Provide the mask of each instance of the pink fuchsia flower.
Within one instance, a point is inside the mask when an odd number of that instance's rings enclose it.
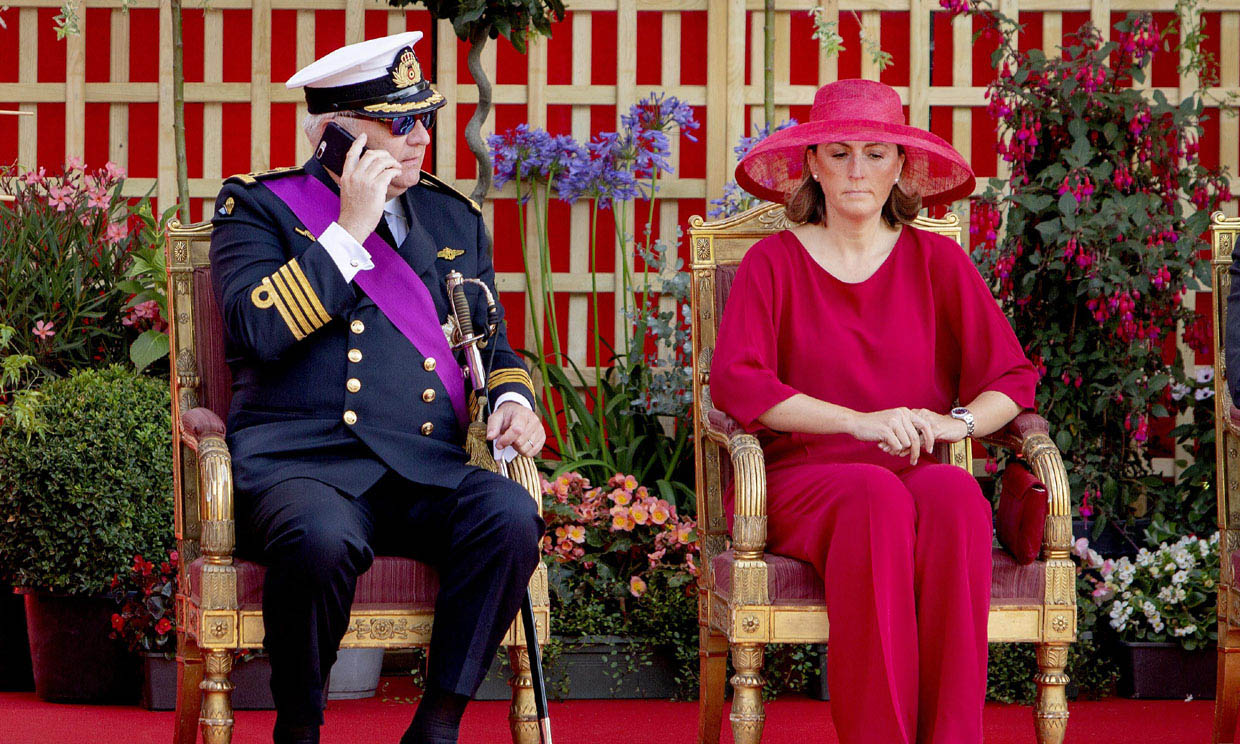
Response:
[[[987,459],[984,467],[986,474],[993,475],[997,473],[998,467],[997,463],[992,459]]]
[[[647,583],[640,577],[635,575],[630,578],[629,587],[630,593],[635,597],[641,597],[647,590]]]
[[[54,322],[49,322],[41,320],[36,322],[32,332],[34,335],[45,341],[49,340],[55,335]]]
[[[1089,503],[1090,498],[1093,495],[1091,491],[1087,489],[1082,493],[1082,503],[1078,513],[1084,518],[1088,518],[1093,515],[1093,510]],[[1085,540],[1085,538],[1081,538],[1081,540]]]

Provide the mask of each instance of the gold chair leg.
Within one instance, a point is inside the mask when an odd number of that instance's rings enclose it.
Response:
[[[230,744],[234,721],[231,703],[231,694],[233,686],[229,678],[232,668],[232,650],[218,649],[207,652],[205,660],[205,677],[201,684],[203,695],[201,716],[200,720],[204,744]]]
[[[730,716],[735,744],[759,744],[762,734],[765,717],[762,696],[762,691],[765,681],[761,674],[763,659],[763,644],[746,643],[734,643],[731,647],[731,655],[735,673],[731,679],[734,692]]]
[[[699,628],[699,647],[700,671],[698,744],[718,744],[721,734],[722,712],[726,681],[726,665],[728,649],[727,637],[713,632],[708,625],[702,624]]]
[[[523,646],[509,646],[508,651],[509,663],[514,675],[509,680],[512,694],[509,717],[510,729],[513,744],[539,744],[539,725],[534,696],[529,654],[528,649]]]
[[[1062,744],[1065,736],[1068,714],[1065,688],[1069,678],[1065,672],[1069,645],[1065,643],[1038,643],[1036,647],[1036,654],[1039,670],[1035,677],[1037,688],[1034,715],[1037,740],[1039,744]]]
[[[1235,741],[1235,733],[1238,714],[1240,710],[1240,648],[1226,648],[1221,645],[1218,649],[1218,662],[1213,741],[1217,744],[1229,743]]]
[[[174,744],[196,744],[202,698],[201,684],[203,679],[203,654],[194,640],[182,632],[178,634],[176,712],[175,721]]]

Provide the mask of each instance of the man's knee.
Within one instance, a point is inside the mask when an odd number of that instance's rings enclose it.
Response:
[[[498,477],[492,480],[481,505],[483,512],[482,518],[487,527],[487,531],[492,534],[498,543],[515,555],[523,556],[530,560],[536,559],[544,529],[544,523],[538,512],[537,504],[523,486],[511,480]]]

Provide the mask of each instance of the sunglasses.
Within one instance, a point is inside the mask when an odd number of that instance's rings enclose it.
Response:
[[[429,133],[435,125],[438,108],[425,113],[411,114],[388,119],[369,117],[351,113],[347,115],[352,118],[365,119],[389,123],[391,132],[395,136],[406,136],[412,129],[419,120]]]

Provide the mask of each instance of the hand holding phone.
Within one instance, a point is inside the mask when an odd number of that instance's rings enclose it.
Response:
[[[355,138],[336,123],[329,121],[315,156],[331,171],[340,150],[345,152],[337,172],[341,201],[340,212],[337,222],[359,242],[364,242],[374,230],[382,216],[384,203],[392,196],[388,193],[391,182],[403,172],[400,163],[384,149],[366,149],[367,134],[362,133]]]

